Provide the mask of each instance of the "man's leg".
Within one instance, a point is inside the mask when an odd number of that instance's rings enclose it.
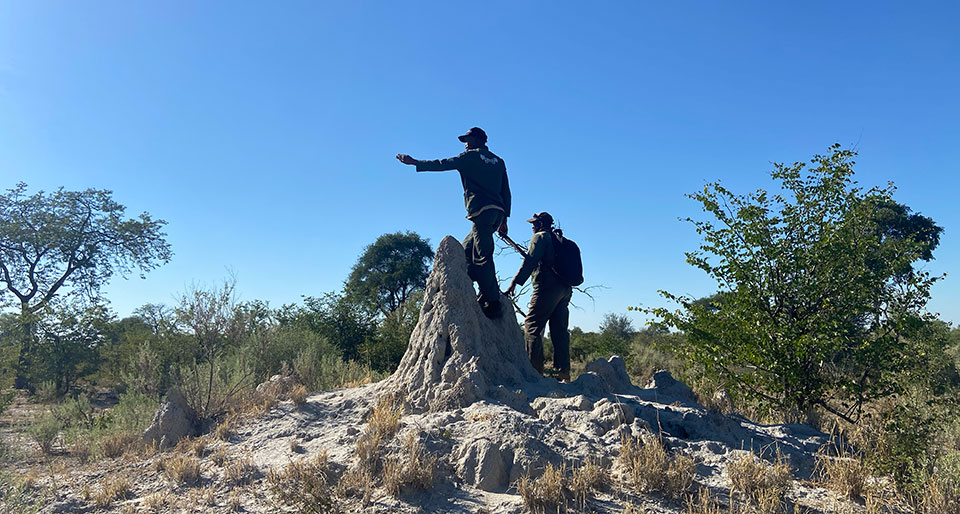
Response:
[[[561,377],[565,376],[569,381],[570,359],[570,344],[568,327],[569,317],[569,304],[573,290],[567,286],[562,296],[559,300],[549,319],[549,325],[550,335],[554,348],[554,368],[560,371]]]
[[[538,287],[535,283],[531,296],[530,302],[524,324],[524,336],[528,354],[534,368],[542,374],[544,365],[543,336],[548,323],[559,299],[556,292],[544,287]]]
[[[463,241],[463,245],[465,252],[468,276],[475,282],[477,281],[474,257],[474,253],[477,246],[477,233],[478,235],[477,225],[475,220],[471,220],[471,230]]]
[[[495,249],[493,234],[501,222],[502,212],[495,210],[487,210],[474,219],[474,228],[476,232],[475,239],[472,249],[475,279],[478,285],[481,303],[489,303],[493,309],[499,311],[500,305],[500,293],[495,270],[493,255]]]

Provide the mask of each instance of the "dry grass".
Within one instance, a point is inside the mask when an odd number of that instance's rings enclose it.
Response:
[[[223,466],[229,457],[229,452],[225,447],[221,447],[211,452],[210,457],[211,461],[218,466]]]
[[[223,421],[216,426],[213,431],[213,436],[217,439],[223,441],[228,441],[234,435],[236,427],[239,421],[239,414],[233,413],[226,416]]]
[[[437,457],[427,452],[422,442],[411,432],[405,444],[403,453],[386,459],[383,465],[383,483],[388,493],[396,496],[406,489],[427,490],[433,486],[437,461]]]
[[[303,459],[289,463],[283,470],[269,469],[266,476],[268,484],[272,493],[282,505],[295,507],[298,512],[305,514],[315,514],[332,512],[336,511],[331,484],[332,476],[328,461],[326,452],[322,452],[312,459]]]
[[[696,465],[693,459],[681,454],[669,455],[661,440],[657,437],[647,436],[640,441],[630,438],[622,440],[619,460],[626,470],[635,489],[638,493],[659,492],[671,497],[679,497],[686,493],[692,485],[696,470]]]
[[[688,497],[683,514],[721,514],[724,512],[719,503],[710,493],[708,489],[701,487],[697,494]]]
[[[289,442],[289,450],[293,453],[301,453],[303,450],[303,446],[300,444],[300,440],[296,437],[292,437]]]
[[[244,456],[229,463],[224,470],[224,478],[227,483],[234,486],[243,485],[251,483],[259,471],[259,469],[248,455]]]
[[[566,465],[562,465],[558,467],[548,463],[542,475],[537,478],[531,478],[529,474],[521,477],[518,481],[516,487],[526,507],[533,513],[558,512],[567,511],[567,493],[569,488]]]
[[[234,512],[239,512],[243,510],[243,502],[240,494],[232,493],[228,499],[227,503],[227,507],[229,511]]]
[[[101,482],[96,492],[91,495],[92,502],[99,508],[107,507],[115,501],[125,499],[130,491],[130,483],[125,477],[108,477]]]
[[[859,499],[863,498],[868,489],[868,481],[870,474],[870,470],[859,455],[847,452],[834,446],[833,450],[827,449],[818,453],[815,474],[826,487],[852,499]]]
[[[403,405],[394,397],[388,396],[381,399],[368,416],[366,422],[366,430],[356,443],[356,453],[358,465],[361,469],[374,473],[379,469],[382,458],[382,445],[400,429],[400,420],[404,412]]]
[[[215,489],[212,484],[207,486],[198,488],[193,491],[191,496],[193,501],[196,505],[209,507],[216,505],[216,501],[217,497]]]
[[[82,464],[87,463],[90,459],[92,453],[92,446],[88,437],[84,434],[78,434],[72,443],[70,453]]]
[[[960,514],[960,484],[952,483],[931,477],[927,482],[927,492],[917,501],[916,510],[917,514]]]
[[[731,482],[731,498],[736,493],[742,494],[748,504],[752,504],[761,514],[771,514],[784,511],[784,498],[790,486],[792,475],[788,466],[782,456],[778,451],[777,463],[771,465],[762,461],[752,453],[746,454],[730,462],[726,469],[726,473]]]
[[[298,407],[303,406],[306,402],[308,394],[307,388],[301,384],[297,384],[291,388],[288,394],[291,401]]]
[[[174,449],[174,452],[187,455],[191,454],[199,458],[203,458],[209,453],[208,450],[209,441],[204,437],[188,437],[181,440]]]
[[[125,431],[112,434],[105,436],[100,442],[100,453],[107,458],[116,458],[121,456],[129,449],[140,442],[139,434]]]
[[[179,484],[195,484],[200,478],[200,472],[201,464],[200,459],[193,455],[178,454],[160,461],[160,466],[167,476]]]
[[[168,500],[168,493],[161,491],[152,494],[144,498],[143,505],[149,512],[158,513],[162,511],[167,504]]]
[[[607,488],[609,484],[609,476],[607,472],[601,465],[599,461],[593,459],[589,459],[579,467],[574,468],[570,483],[570,488],[579,506],[584,509],[587,501],[593,491],[601,491]]]

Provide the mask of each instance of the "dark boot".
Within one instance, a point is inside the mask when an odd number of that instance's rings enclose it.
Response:
[[[502,308],[499,299],[495,301],[480,301],[481,308],[486,316],[490,319],[497,319],[502,317]]]

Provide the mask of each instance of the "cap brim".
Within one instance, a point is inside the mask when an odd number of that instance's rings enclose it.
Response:
[[[536,218],[531,218],[526,220],[526,222],[530,223],[533,223],[539,220]]]
[[[469,134],[463,134],[465,135],[458,136],[458,140],[462,142],[466,142],[466,139],[471,136],[467,135]]]

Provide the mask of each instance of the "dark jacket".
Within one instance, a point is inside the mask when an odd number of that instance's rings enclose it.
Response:
[[[555,253],[553,237],[549,231],[541,231],[534,234],[532,238],[527,252],[524,256],[524,262],[512,282],[521,285],[532,275],[535,286],[546,278],[550,283],[559,282],[552,268],[555,260]]]
[[[504,161],[485,147],[466,151],[457,156],[445,159],[416,161],[416,171],[443,171],[455,169],[459,171],[464,191],[464,199],[467,212],[467,218],[471,219],[484,210],[491,208],[502,210],[507,218],[510,214],[511,195]]]

